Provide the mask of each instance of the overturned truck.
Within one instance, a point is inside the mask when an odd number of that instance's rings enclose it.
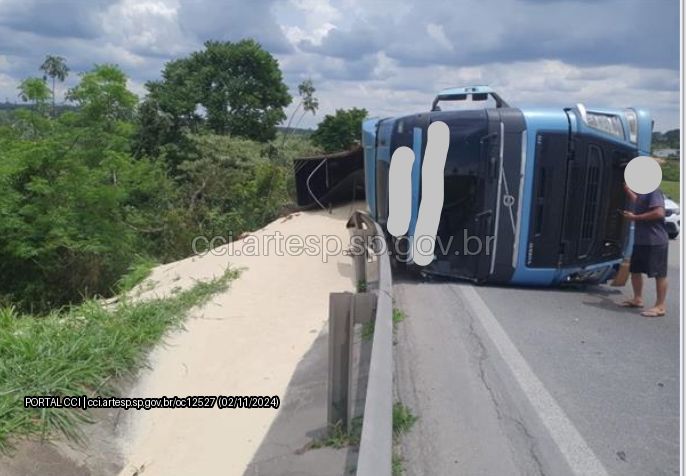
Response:
[[[553,285],[568,282],[602,283],[614,275],[628,247],[631,235],[629,225],[618,212],[626,206],[623,185],[624,168],[633,157],[651,153],[652,121],[648,112],[637,108],[617,109],[588,108],[581,104],[557,108],[512,108],[489,87],[473,86],[442,90],[434,100],[430,111],[400,117],[366,120],[363,125],[363,150],[365,194],[369,213],[385,228],[389,212],[389,169],[393,151],[402,145],[413,149],[415,157],[411,175],[411,218],[406,237],[389,237],[395,260],[412,266],[411,245],[422,193],[420,175],[428,128],[432,122],[441,121],[449,126],[450,142],[444,170],[444,202],[437,233],[433,262],[422,268],[424,272],[475,281],[529,285]],[[447,110],[447,106],[468,103],[473,107]]]

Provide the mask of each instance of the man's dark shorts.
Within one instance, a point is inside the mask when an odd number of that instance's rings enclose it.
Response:
[[[634,245],[630,265],[630,273],[643,273],[652,278],[659,278],[667,276],[668,251],[668,244],[662,245]]]

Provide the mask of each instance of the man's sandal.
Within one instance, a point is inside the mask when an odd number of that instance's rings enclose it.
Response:
[[[652,310],[649,310],[642,312],[641,315],[648,318],[652,318],[665,316],[665,311]]]
[[[631,300],[627,300],[617,304],[621,307],[630,308],[642,308],[645,306],[642,304],[637,304],[633,301]]]

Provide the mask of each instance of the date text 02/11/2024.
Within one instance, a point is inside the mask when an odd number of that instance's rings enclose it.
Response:
[[[149,410],[155,408],[209,408],[232,409],[243,408],[247,409],[256,408],[269,408],[278,409],[280,405],[280,399],[277,395],[269,396],[254,396],[226,395],[206,396],[201,395],[180,397],[176,396],[148,397],[88,397],[84,395],[78,396],[51,396],[24,396],[24,408],[80,408],[84,410],[91,408],[115,408],[143,410]]]

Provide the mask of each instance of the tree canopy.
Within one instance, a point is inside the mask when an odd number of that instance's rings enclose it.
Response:
[[[55,86],[56,80],[63,82],[68,75],[69,69],[64,58],[60,56],[51,55],[47,55],[40,68],[44,72],[46,77],[50,77],[52,80],[52,113],[54,117],[56,111],[55,96]]]
[[[367,111],[364,109],[352,108],[348,110],[340,109],[336,110],[335,115],[326,115],[324,119],[319,125],[316,131],[312,134],[311,139],[313,143],[321,147],[327,152],[339,151],[348,149],[361,140],[361,128],[362,122],[367,116]]]
[[[206,41],[203,50],[195,52],[188,57],[175,60],[166,64],[162,73],[162,80],[146,83],[149,94],[146,106],[148,119],[157,120],[163,113],[171,118],[171,127],[176,130],[183,128],[194,131],[202,124],[215,134],[229,134],[259,141],[266,141],[275,138],[276,125],[285,119],[284,109],[292,100],[285,85],[277,61],[254,40],[234,42]],[[154,108],[160,112],[152,115]]]
[[[65,97],[74,104],[55,115],[46,114],[51,92],[43,77],[27,78],[18,87],[20,97],[32,106],[8,110],[0,122],[0,285],[0,305],[9,304],[40,313],[90,297],[111,295],[122,275],[139,260],[168,261],[193,254],[193,237],[222,235],[226,240],[257,228],[274,218],[288,199],[292,157],[314,152],[307,137],[293,137],[286,148],[276,140],[270,141],[290,99],[276,61],[253,40],[234,43],[209,42],[203,51],[166,64],[161,81],[148,84],[149,96],[142,102],[127,88],[127,75],[116,65],[102,63],[83,73]],[[300,90],[305,112],[316,110],[312,84]]]
[[[18,87],[20,99],[25,102],[32,102],[38,107],[42,106],[46,103],[50,96],[50,91],[44,81],[40,78],[35,77],[31,77],[23,80]]]
[[[117,65],[104,64],[106,65],[96,65],[94,69],[82,75],[81,82],[67,93],[67,98],[77,103],[84,118],[88,120],[105,122],[132,119],[137,101],[137,96],[127,89],[127,78]]]

